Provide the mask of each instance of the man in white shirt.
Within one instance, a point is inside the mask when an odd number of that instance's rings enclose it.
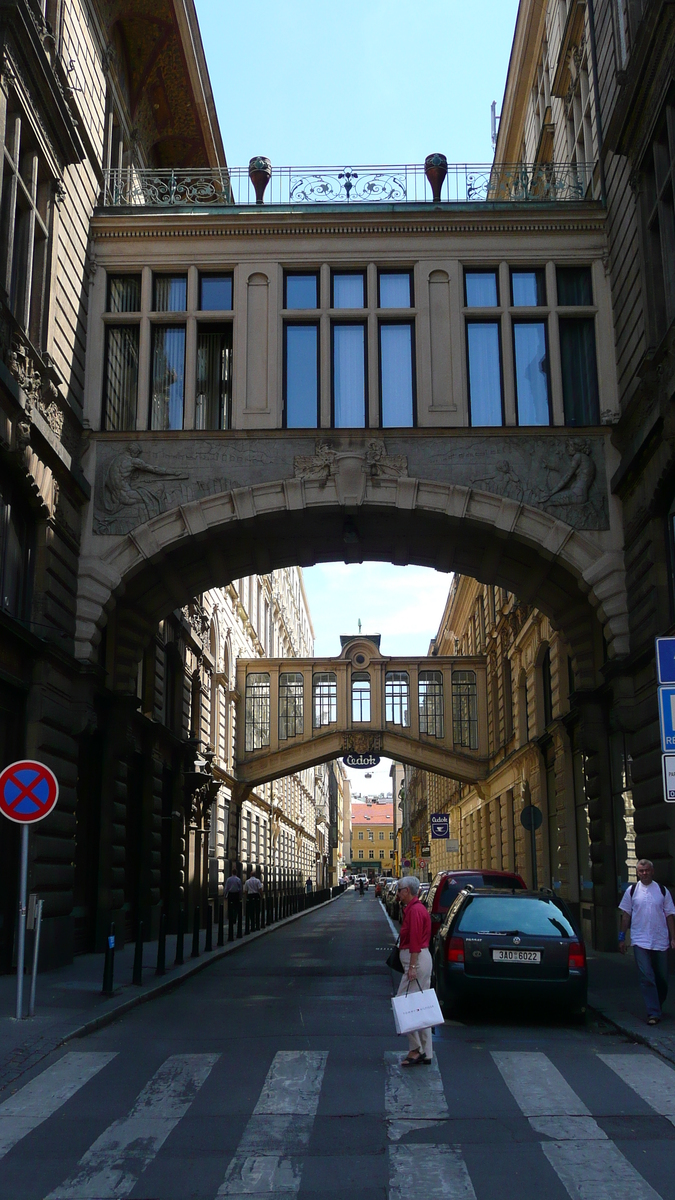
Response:
[[[655,1025],[661,1020],[662,1010],[668,991],[668,947],[675,949],[675,905],[669,891],[654,881],[654,866],[650,860],[642,859],[637,864],[638,881],[626,890],[619,906],[622,912],[619,948],[623,954],[627,951],[626,934],[630,926],[634,957],[638,970],[638,980],[647,1008],[647,1024]]]
[[[260,930],[261,893],[262,891],[262,881],[254,874],[250,874],[244,886],[244,890],[247,900],[247,918],[250,930],[255,931]]]

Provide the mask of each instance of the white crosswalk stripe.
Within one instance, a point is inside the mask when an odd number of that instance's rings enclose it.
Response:
[[[317,1109],[328,1052],[287,1051],[277,1053],[270,1068],[257,1103],[218,1193],[233,1199],[254,1195],[264,1195],[277,1197],[296,1197],[300,1188],[303,1158],[306,1153]]]
[[[398,1051],[385,1053],[386,1074],[385,1087],[385,1106],[388,1122],[389,1141],[397,1141],[410,1131],[433,1127],[450,1116],[436,1057],[430,1065],[404,1069],[401,1065],[402,1053]]]
[[[599,1054],[598,1057],[608,1066],[631,1088],[659,1114],[675,1124],[675,1070],[653,1055],[654,1054]]]
[[[545,1054],[538,1052],[493,1052],[492,1057],[514,1098],[535,1131],[555,1140],[542,1142],[542,1150],[573,1200],[661,1200],[658,1194],[606,1136],[583,1103]]]
[[[218,1058],[219,1054],[188,1054],[172,1056],[166,1060],[141,1092],[127,1117],[113,1123],[99,1137],[81,1159],[73,1175],[51,1193],[46,1200],[111,1200],[128,1195],[176,1125],[186,1113]]]
[[[0,1105],[0,1159],[20,1140],[50,1117],[116,1056],[115,1052],[72,1052],[65,1055]]]
[[[460,1147],[451,1145],[401,1144],[389,1146],[390,1177],[389,1200],[409,1200],[413,1196],[422,1197],[426,1200],[477,1200]]]

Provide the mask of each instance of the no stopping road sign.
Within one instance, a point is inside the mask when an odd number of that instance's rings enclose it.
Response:
[[[59,791],[57,779],[49,767],[37,761],[31,760],[21,760],[11,764],[0,773],[0,813],[12,821],[24,825],[39,821],[48,816],[57,803]]]

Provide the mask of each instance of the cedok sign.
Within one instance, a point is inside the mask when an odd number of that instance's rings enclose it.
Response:
[[[432,839],[446,839],[450,837],[449,826],[449,814],[445,813],[433,814],[430,817],[431,835]]]
[[[349,753],[343,757],[343,762],[345,766],[359,769],[366,769],[376,767],[380,762],[380,758],[372,753]]]

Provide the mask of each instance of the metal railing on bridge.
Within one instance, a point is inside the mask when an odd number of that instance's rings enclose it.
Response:
[[[560,202],[581,201],[589,195],[594,173],[593,163],[527,163],[445,164],[440,176],[431,176],[427,164],[341,166],[269,167],[258,173],[243,167],[164,169],[130,167],[105,170],[101,201],[103,207],[151,207],[158,208],[220,206],[247,206],[263,203],[287,206],[329,204],[411,203]]]

